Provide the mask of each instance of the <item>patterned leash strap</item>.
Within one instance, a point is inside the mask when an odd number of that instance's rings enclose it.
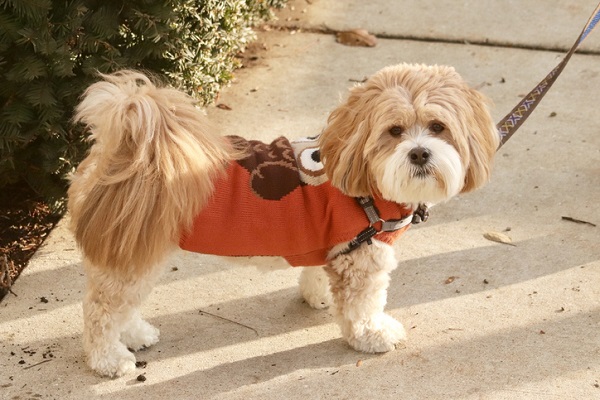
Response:
[[[583,41],[594,28],[600,19],[600,2],[579,36],[577,40],[561,62],[526,96],[519,103],[516,107],[497,124],[497,128],[499,132],[501,139],[500,147],[513,135],[533,111],[556,80],[572,56]]]

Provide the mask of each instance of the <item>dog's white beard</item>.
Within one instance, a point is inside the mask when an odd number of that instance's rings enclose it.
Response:
[[[399,203],[415,204],[422,203],[437,203],[448,200],[459,192],[465,179],[465,172],[459,155],[453,146],[444,141],[422,133],[413,139],[406,140],[397,145],[396,149],[384,164],[384,171],[379,182],[379,189],[384,198]],[[420,146],[429,150],[430,155],[428,163],[422,167],[411,164],[409,153],[412,149]]]

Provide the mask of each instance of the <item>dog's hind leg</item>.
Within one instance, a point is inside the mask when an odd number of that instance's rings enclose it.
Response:
[[[299,280],[299,286],[301,294],[305,300],[312,308],[321,309],[329,307],[333,302],[327,274],[322,267],[305,267],[302,271]]]
[[[132,299],[132,308],[129,318],[125,320],[120,340],[129,349],[133,351],[138,351],[156,344],[159,340],[160,333],[158,329],[143,319],[139,310],[139,307],[152,290],[161,274],[163,270],[162,264],[148,270],[144,276],[136,281],[135,288],[135,292],[136,296]]]
[[[148,272],[141,276],[130,276],[112,271],[107,271],[86,263],[87,284],[86,293],[83,304],[84,318],[83,342],[88,364],[101,375],[110,377],[121,376],[135,370],[135,357],[127,347],[136,350],[158,342],[158,330],[142,320],[137,309],[142,301],[149,293],[158,274],[154,272]]]
[[[334,314],[341,329],[343,336],[354,349],[368,353],[385,352],[392,350],[407,337],[402,324],[384,312],[391,271],[396,268],[397,264],[392,246],[376,241],[369,245],[365,244],[348,254],[342,254],[335,257],[325,269],[328,273],[335,305]]]

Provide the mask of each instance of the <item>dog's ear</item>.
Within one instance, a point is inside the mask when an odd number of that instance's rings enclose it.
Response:
[[[499,145],[499,135],[490,113],[488,105],[490,101],[484,96],[476,90],[469,88],[465,88],[466,97],[471,110],[465,114],[466,121],[465,122],[468,134],[469,160],[466,173],[464,185],[461,191],[463,193],[475,190],[489,181],[494,157]]]
[[[321,134],[319,140],[321,156],[325,171],[332,185],[341,190],[345,195],[356,197],[369,195],[372,187],[368,165],[368,161],[365,157],[364,148],[370,133],[369,109],[373,107],[373,98],[379,91],[365,84],[351,89],[348,99],[330,114],[327,126]]]

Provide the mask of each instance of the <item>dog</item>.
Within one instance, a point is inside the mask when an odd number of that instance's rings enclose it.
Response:
[[[83,344],[89,366],[103,376],[121,376],[135,370],[135,351],[158,343],[160,331],[142,319],[138,308],[157,280],[168,256],[179,249],[228,256],[283,256],[291,265],[301,266],[300,291],[310,306],[321,308],[331,305],[343,337],[358,352],[388,352],[407,338],[402,324],[384,312],[390,274],[397,266],[392,243],[408,227],[419,205],[441,203],[460,193],[473,191],[488,181],[500,137],[490,115],[488,98],[468,86],[452,67],[402,64],[384,68],[350,90],[346,100],[330,114],[325,129],[316,137],[290,141],[282,137],[270,144],[217,134],[192,98],[178,90],[157,84],[139,71],[122,71],[104,76],[86,90],[75,112],[75,120],[88,128],[93,146],[72,177],[67,197],[72,229],[82,253],[87,282],[83,304],[84,318]]]

